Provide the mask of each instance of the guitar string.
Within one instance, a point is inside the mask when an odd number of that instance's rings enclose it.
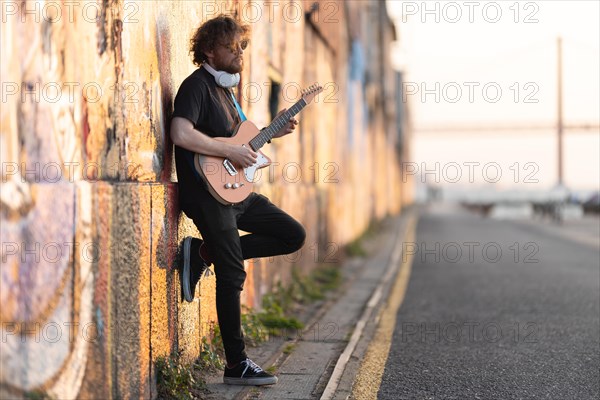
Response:
[[[250,143],[253,149],[256,150],[260,148],[269,140],[273,137],[275,133],[286,125],[288,120],[303,109],[307,104],[304,99],[300,99],[297,103],[281,115],[274,120],[269,126],[261,131],[255,138],[250,141]],[[273,127],[278,128],[274,131]]]

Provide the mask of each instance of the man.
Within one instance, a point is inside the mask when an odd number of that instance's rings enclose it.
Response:
[[[277,379],[250,360],[246,354],[241,324],[240,294],[246,277],[243,260],[291,253],[301,248],[305,240],[305,231],[301,224],[271,203],[265,196],[253,193],[241,203],[234,205],[222,205],[209,192],[206,184],[193,167],[193,153],[224,157],[240,167],[249,167],[256,162],[257,154],[249,148],[222,142],[213,138],[232,136],[237,125],[245,118],[229,86],[237,85],[243,66],[243,52],[248,44],[249,27],[228,16],[221,15],[202,24],[191,39],[191,51],[194,63],[200,67],[183,81],[176,95],[170,133],[175,149],[180,206],[187,216],[193,220],[204,240],[188,237],[184,239],[180,268],[184,298],[189,302],[193,300],[195,287],[202,274],[213,263],[216,277],[216,309],[227,362],[224,374],[224,382],[229,384],[258,385],[275,384]],[[278,138],[293,132],[298,121],[291,119],[273,138]],[[240,237],[238,229],[249,233]]]

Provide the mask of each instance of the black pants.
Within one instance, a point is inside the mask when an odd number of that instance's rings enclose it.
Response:
[[[303,246],[306,234],[301,224],[269,201],[265,196],[253,193],[243,202],[233,206],[220,204],[207,192],[203,192],[203,197],[193,204],[182,204],[182,209],[193,221],[202,235],[213,261],[216,278],[216,304],[218,320],[228,364],[235,364],[246,358],[244,339],[241,327],[241,313],[240,296],[246,277],[243,260],[293,253]],[[238,234],[238,229],[249,233],[242,236]]]

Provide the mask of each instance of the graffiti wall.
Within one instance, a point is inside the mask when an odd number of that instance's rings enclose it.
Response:
[[[326,90],[301,116],[297,135],[276,142],[267,150],[275,163],[259,180],[257,189],[306,225],[308,235],[306,248],[295,256],[248,261],[248,280],[242,297],[247,305],[260,308],[260,299],[276,282],[289,282],[292,265],[308,271],[322,261],[340,262],[343,245],[360,235],[372,219],[401,211],[401,184],[390,187],[389,182],[400,182],[393,127],[386,125],[386,113],[368,110],[367,82],[350,76],[351,41],[360,47],[362,33],[349,31],[350,19],[362,13],[361,5],[350,8],[339,1],[320,2],[321,8],[313,9],[307,2],[285,1],[276,6],[254,1],[2,1],[0,37],[1,108],[0,113],[1,199],[0,344],[0,398],[14,398],[38,389],[56,398],[149,398],[155,396],[153,359],[180,349],[187,358],[198,356],[201,340],[216,319],[214,303],[214,276],[202,280],[194,303],[182,303],[175,260],[182,238],[200,234],[177,205],[177,182],[168,130],[174,97],[181,81],[195,69],[188,52],[190,34],[205,20],[222,12],[235,13],[252,26],[252,38],[238,95],[248,117],[261,127],[269,123],[274,92],[280,109],[296,102],[302,88],[319,81]],[[377,2],[358,2],[377,9]],[[377,27],[357,18],[358,25]]]

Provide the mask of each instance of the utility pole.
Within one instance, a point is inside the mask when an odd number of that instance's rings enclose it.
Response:
[[[557,97],[558,95],[557,102],[558,106],[557,113],[558,153],[558,185],[562,186],[564,181],[563,180],[563,118],[562,95],[563,91],[562,82],[562,39],[559,35],[557,39],[557,72],[558,86]]]

